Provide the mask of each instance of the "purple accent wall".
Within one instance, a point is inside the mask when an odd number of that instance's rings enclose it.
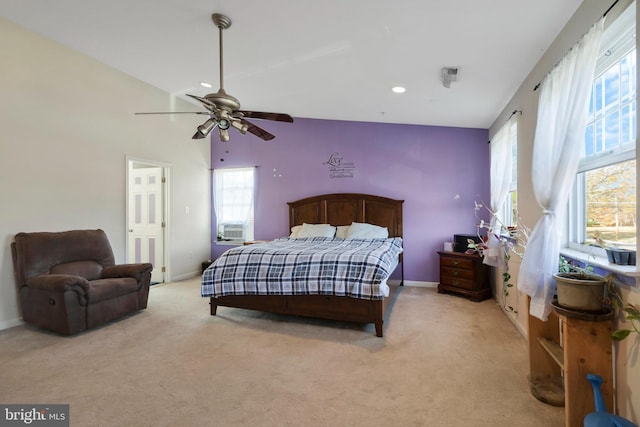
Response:
[[[442,250],[444,241],[451,241],[453,234],[475,234],[474,199],[489,200],[489,149],[487,129],[478,129],[307,119],[296,118],[293,124],[255,120],[256,124],[277,136],[273,141],[265,142],[249,134],[243,136],[231,128],[231,141],[227,143],[218,142],[217,131],[212,131],[211,168],[257,166],[257,187],[255,213],[255,238],[265,240],[289,235],[287,202],[319,194],[348,192],[373,194],[403,200],[404,264],[406,280],[438,282],[439,278],[438,250]],[[351,162],[353,177],[332,177],[328,162],[333,153],[337,152],[347,173]],[[229,248],[212,243],[213,259]],[[215,213],[211,222],[215,230]]]

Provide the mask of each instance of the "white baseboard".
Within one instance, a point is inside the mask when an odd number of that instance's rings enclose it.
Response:
[[[17,318],[11,320],[0,322],[0,330],[8,329],[17,326],[24,324],[24,320]]]
[[[411,281],[405,280],[404,282],[404,286],[421,287],[432,288],[436,288],[438,284],[438,282],[433,282],[415,281]],[[400,281],[398,280],[389,280],[390,285],[391,284],[395,284],[396,285],[400,283]]]
[[[514,313],[509,312],[509,311],[504,308],[501,302],[496,299],[495,300],[496,304],[498,305],[503,312],[505,316],[513,325],[516,329],[523,337],[526,341],[528,338],[528,334],[526,330],[520,324],[514,316]]]
[[[175,282],[189,279],[193,278],[197,276],[201,276],[201,272],[199,271],[196,271],[188,273],[172,277],[169,281],[170,282]]]

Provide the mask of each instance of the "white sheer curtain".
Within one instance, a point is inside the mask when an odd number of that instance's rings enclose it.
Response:
[[[532,181],[537,202],[543,210],[543,214],[530,235],[519,272],[517,288],[531,296],[530,314],[544,321],[548,319],[555,290],[553,274],[557,272],[561,239],[561,228],[565,221],[567,198],[575,176],[584,141],[585,126],[595,67],[604,21],[603,16],[582,38],[550,73],[546,76],[541,85],[532,161]]]
[[[253,208],[255,180],[255,167],[247,167],[249,168],[214,169],[214,208],[218,225],[223,224],[242,224],[246,226],[251,219]]]
[[[505,199],[509,191],[512,180],[512,143],[514,139],[513,133],[517,131],[515,124],[517,119],[514,114],[499,131],[498,131],[492,139],[490,145],[490,188],[491,192],[490,209],[499,216],[503,209]],[[492,216],[487,236],[487,248],[484,252],[484,263],[493,266],[504,266],[505,262],[500,240],[495,235],[501,232],[501,224],[497,219],[495,215]],[[504,217],[499,219],[504,222]]]

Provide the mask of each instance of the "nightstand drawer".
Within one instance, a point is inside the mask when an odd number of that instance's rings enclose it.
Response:
[[[465,270],[457,268],[453,268],[442,265],[441,268],[441,276],[454,278],[461,279],[474,280],[474,274],[473,270],[469,269],[470,270]]]
[[[465,289],[472,290],[476,289],[476,285],[473,279],[466,279],[458,277],[446,275],[441,275],[440,282],[442,285]]]
[[[441,266],[446,266],[461,269],[465,269],[469,270],[473,269],[474,261],[469,259],[464,259],[452,257],[441,257]]]

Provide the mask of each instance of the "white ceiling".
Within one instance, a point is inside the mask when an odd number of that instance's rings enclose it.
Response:
[[[218,89],[218,31],[210,19],[213,12],[230,16],[233,25],[224,32],[224,86],[227,92],[240,100],[243,109],[288,113],[295,117],[483,128],[489,127],[583,0],[317,0],[117,0],[99,1],[77,0],[0,0],[0,12],[2,16],[179,97],[189,93],[201,96]],[[460,80],[445,89],[440,80],[441,67],[460,66]],[[407,92],[399,96],[389,90],[396,85],[406,86]],[[161,106],[139,105],[141,111],[155,111]],[[198,85],[203,80],[215,86],[208,90]]]

